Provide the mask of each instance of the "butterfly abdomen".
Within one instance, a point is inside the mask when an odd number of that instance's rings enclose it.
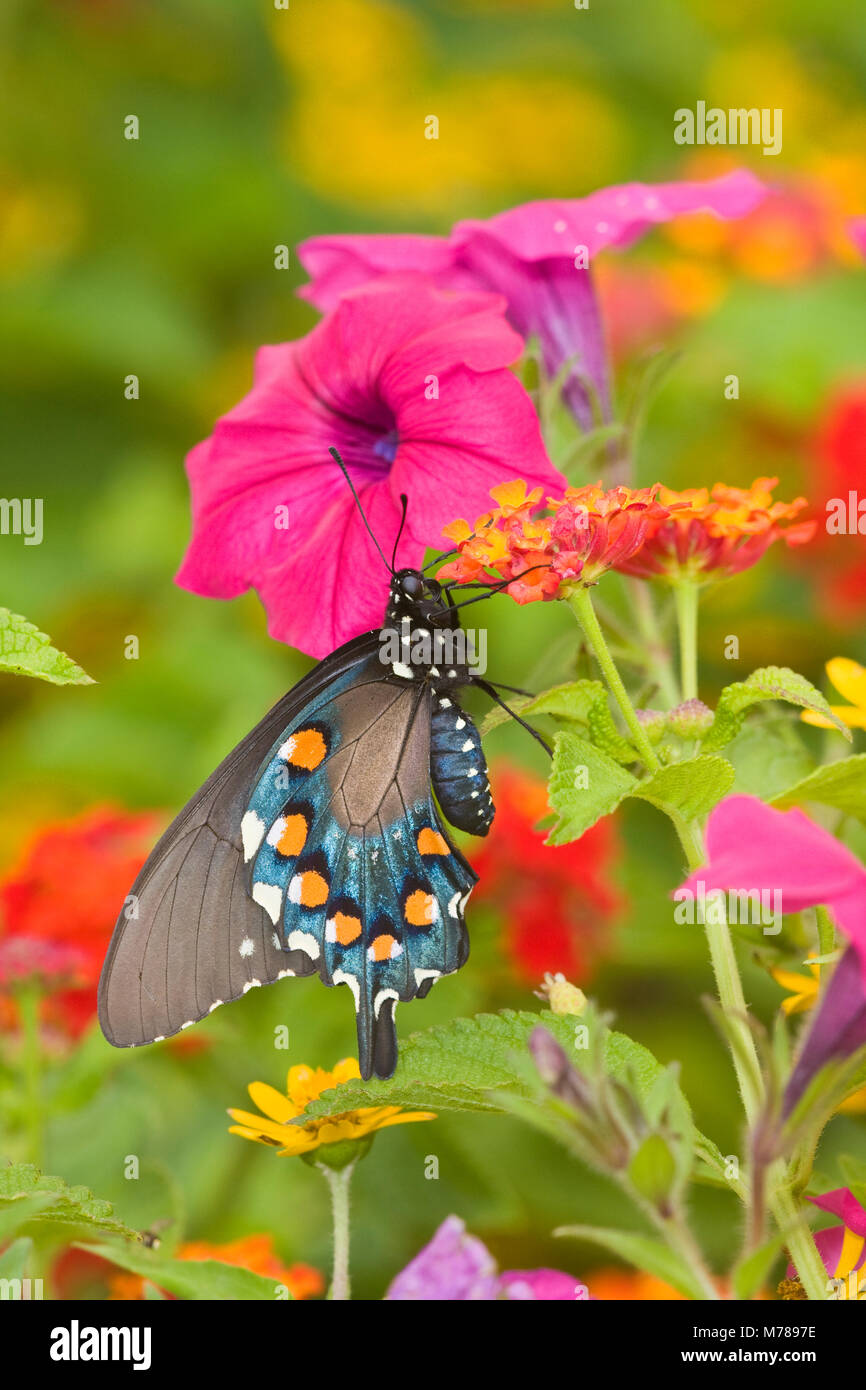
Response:
[[[472,719],[449,694],[435,697],[431,725],[431,776],[434,789],[441,808],[448,821],[457,828],[478,836],[486,836],[494,817],[494,808],[480,735]]]

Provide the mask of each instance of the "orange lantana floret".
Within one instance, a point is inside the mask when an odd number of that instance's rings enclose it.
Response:
[[[812,539],[816,523],[809,521],[790,525],[808,504],[802,496],[789,503],[772,500],[779,479],[760,477],[747,489],[717,483],[711,490],[699,488],[676,491],[662,486],[658,499],[670,514],[665,519],[651,522],[640,548],[617,565],[622,571],[643,577],[660,578],[673,582],[685,577],[705,582],[741,572],[755,564],[774,541],[781,538],[791,547]]]
[[[524,483],[520,481],[499,486],[491,493],[500,506],[479,518],[472,529],[463,519],[445,528],[445,534],[454,541],[459,555],[439,572],[439,578],[464,582],[507,580],[507,592],[520,603],[562,596],[561,590],[594,584],[605,571],[618,565],[640,546],[650,523],[663,521],[669,513],[656,499],[658,486],[636,490],[622,487],[605,490],[601,484],[568,488],[561,499],[548,498],[542,505],[540,488],[528,494]]]

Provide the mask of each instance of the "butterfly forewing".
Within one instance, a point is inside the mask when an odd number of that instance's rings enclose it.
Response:
[[[214,1006],[236,998],[255,985],[271,982],[292,969],[267,913],[245,893],[240,826],[250,787],[281,730],[334,679],[362,664],[377,642],[365,635],[337,651],[287,694],[225,759],[176,818],[155,847],[133,885],[117,921],[101,975],[98,1002],[100,1024],[108,1041],[119,1047],[140,1045],[168,1036],[209,1013]]]

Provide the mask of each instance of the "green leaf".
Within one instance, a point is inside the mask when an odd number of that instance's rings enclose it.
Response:
[[[145,1278],[157,1287],[182,1298],[197,1301],[274,1301],[278,1291],[286,1288],[272,1279],[265,1278],[250,1271],[213,1260],[193,1261],[177,1260],[141,1245],[126,1245],[111,1243],[92,1244],[76,1242],[78,1247]],[[282,1293],[283,1298],[291,1298],[291,1294]]]
[[[764,701],[779,700],[818,712],[828,719],[851,741],[851,733],[832,712],[826,698],[805,678],[789,668],[771,666],[756,670],[744,681],[731,684],[722,691],[716,710],[714,722],[701,745],[704,752],[715,751],[723,747],[734,738],[742,726],[746,713],[751,706]]]
[[[676,1158],[665,1138],[661,1134],[653,1133],[645,1138],[632,1158],[628,1168],[628,1175],[632,1185],[651,1204],[660,1209],[666,1205],[676,1189],[678,1176]]]
[[[725,749],[725,755],[735,768],[736,778],[733,790],[768,800],[792,786],[814,770],[815,760],[809,753],[787,714],[781,714],[776,717],[747,724]]]
[[[33,1241],[29,1238],[20,1238],[8,1246],[0,1255],[0,1279],[22,1279],[33,1248]]]
[[[663,1280],[691,1299],[703,1300],[706,1294],[686,1263],[665,1245],[651,1237],[638,1233],[581,1225],[558,1228],[553,1235],[584,1240],[600,1245],[639,1270],[648,1272]]]
[[[0,1223],[6,1217],[16,1217],[16,1230],[23,1222],[17,1219],[23,1210],[17,1204],[24,1198],[30,1202],[29,1215],[24,1219],[80,1226],[90,1226],[138,1239],[138,1233],[117,1219],[109,1202],[94,1198],[91,1192],[83,1186],[69,1187],[61,1177],[43,1175],[31,1164],[10,1164],[0,1170]]]
[[[613,719],[604,685],[598,680],[585,679],[553,687],[531,698],[510,697],[509,702],[515,710],[523,715],[546,714],[570,724],[578,725],[581,733],[597,747],[619,762],[634,762],[638,756],[634,748],[619,732]],[[508,720],[509,716],[501,707],[496,707],[487,714],[482,727],[482,734]]]
[[[0,671],[31,676],[56,684],[70,684],[85,685],[94,683],[91,677],[67,655],[51,645],[49,637],[24,618],[5,608],[0,608]]]
[[[737,1300],[751,1300],[762,1286],[780,1252],[787,1242],[789,1232],[778,1233],[752,1253],[738,1261],[732,1272],[733,1291]]]
[[[395,1075],[387,1080],[352,1080],[326,1092],[306,1108],[305,1115],[327,1116],[370,1105],[393,1104],[416,1109],[503,1112],[500,1093],[511,1093],[534,1099],[537,1093],[526,1080],[521,1063],[526,1063],[529,1034],[542,1023],[580,1067],[583,1053],[575,1047],[576,1028],[583,1023],[583,1016],[556,1016],[548,1012],[536,1013],[505,1010],[497,1014],[483,1014],[454,1020],[401,1040],[400,1061]],[[604,1047],[605,1072],[622,1079],[632,1079],[639,1094],[648,1097],[665,1070],[646,1048],[621,1033],[607,1032]],[[677,1121],[682,1129],[690,1124],[690,1111],[680,1091]]]
[[[6,1202],[0,1201],[0,1243],[5,1241],[23,1226],[38,1216],[44,1210],[58,1200],[57,1194],[45,1192],[29,1197],[22,1197]]]
[[[602,817],[614,811],[625,797],[638,787],[637,780],[609,756],[581,737],[569,731],[556,735],[553,762],[549,785],[549,801],[558,818],[546,842],[550,845],[560,845],[577,839]]]
[[[866,821],[866,754],[857,754],[820,767],[813,772],[773,798],[772,805],[782,809],[805,802],[813,801],[834,807],[862,821]]]
[[[687,820],[702,818],[731,789],[735,776],[734,768],[727,760],[717,755],[702,754],[695,758],[665,767],[648,779],[637,784],[630,795],[649,801],[663,811],[675,810]]]

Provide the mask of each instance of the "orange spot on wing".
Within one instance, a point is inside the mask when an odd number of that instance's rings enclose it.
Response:
[[[315,871],[309,870],[302,875],[300,894],[300,901],[303,906],[310,907],[316,907],[324,905],[327,901],[329,889],[328,884],[323,876]]]
[[[296,856],[301,852],[307,839],[308,827],[307,818],[302,814],[298,813],[286,816],[284,826],[275,846],[278,852],[286,856]]]
[[[407,899],[405,906],[405,914],[406,920],[410,925],[420,927],[427,926],[433,921],[434,899],[431,895],[419,889],[411,893]]]
[[[398,944],[396,938],[389,934],[381,934],[374,939],[369,948],[369,954],[374,961],[384,961],[391,958],[393,948]]]
[[[417,847],[420,855],[448,855],[450,851],[447,843],[441,834],[429,827],[425,827],[419,833],[417,839]]]
[[[291,748],[288,754],[288,762],[295,766],[311,771],[318,767],[325,757],[327,752],[327,745],[321,732],[316,729],[307,729],[299,731],[290,738]]]
[[[337,911],[332,919],[336,941],[343,946],[348,946],[357,939],[361,932],[362,926],[359,918]]]

